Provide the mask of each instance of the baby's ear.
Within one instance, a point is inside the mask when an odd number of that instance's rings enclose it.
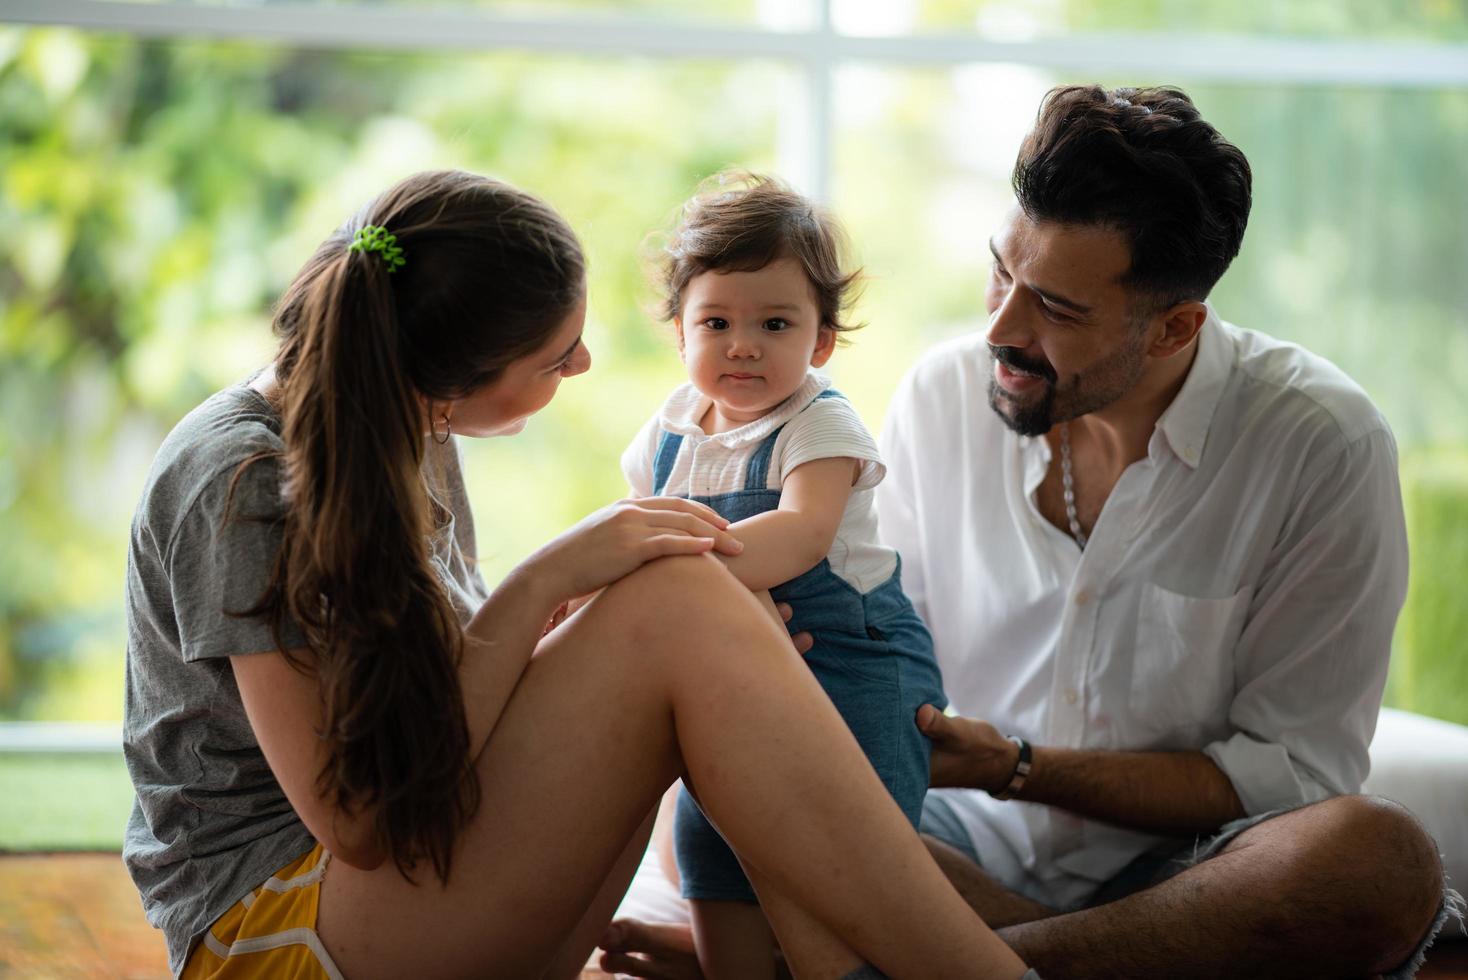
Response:
[[[818,338],[811,357],[811,366],[818,368],[822,367],[829,359],[834,351],[836,336],[836,332],[831,326],[823,325],[818,329]]]
[[[680,360],[684,360],[685,347],[683,330],[681,322],[681,316],[674,316],[672,321],[674,328],[678,351],[680,356]]]

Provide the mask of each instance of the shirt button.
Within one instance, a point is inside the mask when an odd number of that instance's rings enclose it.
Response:
[[[1066,692],[1064,696],[1067,703],[1074,706],[1078,700],[1078,692],[1071,690]]]
[[[1090,601],[1091,597],[1090,593],[1084,589],[1075,594],[1074,600],[1077,605],[1084,605]]]

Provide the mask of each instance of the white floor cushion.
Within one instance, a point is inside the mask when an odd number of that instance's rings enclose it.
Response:
[[[1397,800],[1417,815],[1437,842],[1450,883],[1460,891],[1468,890],[1468,727],[1384,707],[1370,751],[1372,766],[1364,791]],[[1450,923],[1448,934],[1464,935],[1462,924]]]

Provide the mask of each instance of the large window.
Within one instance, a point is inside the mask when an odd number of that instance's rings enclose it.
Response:
[[[1468,14],[1460,4],[1017,0],[641,2],[291,4],[224,2],[181,4],[42,0],[7,5],[16,21],[0,31],[0,574],[0,719],[117,720],[126,635],[120,598],[128,523],[151,456],[165,432],[195,403],[270,357],[269,305],[317,242],[372,192],[414,169],[453,166],[496,174],[549,198],[583,234],[592,260],[591,375],[573,381],[522,438],[467,445],[485,572],[493,580],[556,531],[622,492],[618,453],[682,372],[663,327],[649,319],[642,244],[703,177],[727,165],[779,171],[835,206],[870,277],[858,316],[871,324],[830,368],[875,429],[901,372],[929,343],[979,326],[989,233],[1009,203],[1008,169],[1041,95],[1056,82],[1180,83],[1254,164],[1257,202],[1243,253],[1213,297],[1226,319],[1297,341],[1338,363],[1377,399],[1398,433],[1413,524],[1414,598],[1405,622],[1394,696],[1423,709],[1468,721],[1468,668],[1443,666],[1465,650],[1460,578],[1468,545],[1444,543],[1468,520],[1468,276],[1468,184]]]

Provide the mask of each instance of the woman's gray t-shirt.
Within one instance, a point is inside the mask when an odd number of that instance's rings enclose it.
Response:
[[[228,657],[278,649],[266,622],[227,614],[251,608],[263,595],[280,541],[280,527],[269,520],[282,514],[280,460],[268,457],[250,466],[235,486],[228,523],[223,520],[232,481],[241,463],[254,455],[283,451],[279,416],[260,394],[243,383],[219,392],[186,416],[164,441],[152,465],[131,529],[127,573],[128,640],[123,748],[136,793],[122,855],[141,896],[149,921],[165,932],[171,969],[177,975],[201,933],[236,901],[315,844],[273,776],[246,716]],[[471,558],[477,551],[456,445],[439,446],[428,440],[424,471],[430,489],[452,517],[432,540],[434,565],[464,623],[489,593]],[[289,627],[282,638],[287,646],[302,646],[300,631]]]

